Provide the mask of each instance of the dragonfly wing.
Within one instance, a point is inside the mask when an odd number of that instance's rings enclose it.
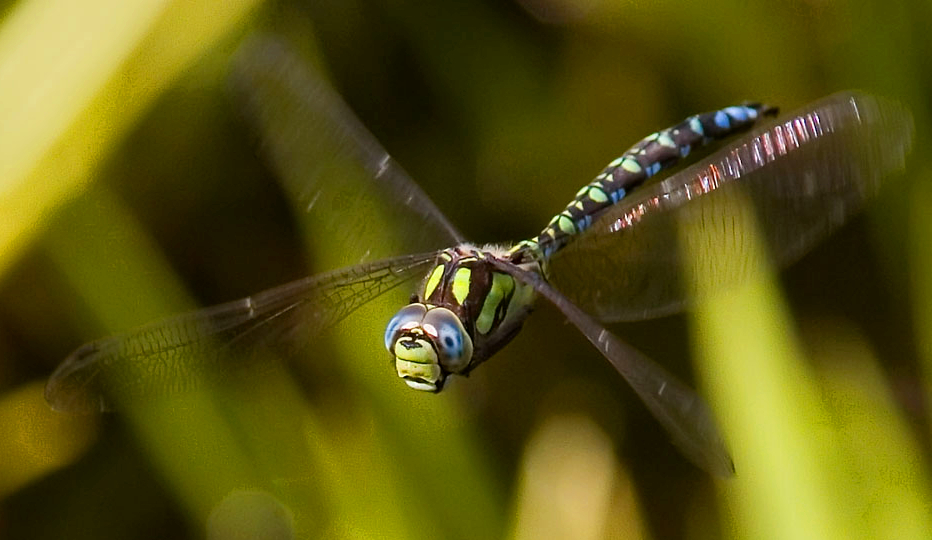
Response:
[[[283,40],[267,36],[255,36],[241,44],[233,61],[231,79],[233,90],[262,140],[262,148],[274,166],[287,191],[308,213],[308,225],[317,237],[328,238],[346,254],[347,265],[399,253],[435,250],[463,242],[461,235],[421,189],[389,155],[314,67],[302,58]],[[398,229],[396,246],[390,241],[373,244],[371,238],[385,238],[379,234],[383,219]]]
[[[699,395],[659,365],[613,335],[543,279],[540,275],[522,270],[506,263],[496,262],[498,267],[530,285],[563,312],[566,316],[609,361],[625,379],[648,408],[670,435],[673,442],[686,457],[705,470],[720,476],[730,476],[734,474],[734,465],[710,409]]]
[[[656,184],[643,187],[597,217],[595,223],[550,261],[550,281],[576,304],[603,321],[639,320],[669,314],[685,308],[700,288],[726,287],[744,279],[757,254],[750,234],[759,234],[767,240],[772,261],[780,267],[792,263],[858,211],[891,172],[902,169],[912,141],[913,125],[909,112],[893,102],[862,94],[841,92],[816,102],[749,133],[708,158]],[[726,243],[729,253],[740,253],[739,260],[716,261],[715,254]],[[685,265],[700,263],[704,272],[685,272]],[[685,281],[688,275],[702,276],[702,283]],[[741,226],[751,222],[753,230]]]
[[[112,395],[133,399],[169,394],[194,385],[201,374],[207,371],[232,369],[230,362],[257,359],[262,355],[255,355],[264,347],[279,347],[286,343],[292,352],[376,297],[422,274],[435,259],[435,253],[399,257],[360,265],[305,278],[270,289],[246,298],[158,321],[127,332],[85,344],[72,353],[53,374],[46,388],[46,398],[55,410],[78,412],[104,411],[114,408]]]

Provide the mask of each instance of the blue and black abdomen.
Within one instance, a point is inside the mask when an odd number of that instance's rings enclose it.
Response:
[[[544,230],[537,237],[517,243],[510,252],[515,262],[547,259],[566,244],[573,236],[587,229],[601,211],[617,203],[635,188],[660,171],[673,165],[686,156],[695,148],[748,129],[763,115],[774,115],[778,111],[774,108],[758,104],[746,104],[697,115],[688,118],[679,124],[647,136],[609,164],[595,179],[577,192],[576,196],[562,212],[553,217]]]

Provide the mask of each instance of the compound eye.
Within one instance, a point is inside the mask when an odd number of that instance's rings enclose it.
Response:
[[[451,372],[457,372],[469,364],[472,354],[472,342],[459,318],[449,310],[444,308],[435,308],[426,313],[422,325],[426,330],[431,325],[435,330],[434,341],[437,347],[441,364]],[[428,330],[429,334],[433,333]]]
[[[386,348],[389,352],[393,351],[394,343],[401,331],[405,328],[419,325],[423,319],[427,310],[425,304],[413,303],[399,310],[396,314],[389,322],[386,327],[384,338]]]

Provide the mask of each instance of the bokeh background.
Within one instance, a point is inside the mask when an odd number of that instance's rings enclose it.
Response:
[[[0,3],[0,538],[721,538],[928,538],[932,531],[928,400],[932,362],[932,191],[929,181],[930,4],[923,2],[626,2],[605,0],[193,2],[31,0]],[[261,140],[228,88],[229,58],[243,38],[257,29],[285,36],[305,57],[318,63],[360,118],[460,229],[477,243],[530,237],[610,160],[644,135],[695,113],[754,98],[791,109],[840,89],[857,88],[902,101],[914,114],[917,135],[906,173],[892,180],[864,213],[791,268],[704,303],[694,313],[611,328],[615,333],[700,389],[720,417],[739,471],[735,479],[714,479],[685,460],[611,366],[552,308],[541,306],[516,341],[471,376],[438,396],[412,393],[396,377],[381,344],[383,324],[409,293],[396,291],[361,310],[307,351],[307,372],[258,376],[247,399],[233,401],[199,391],[161,403],[132,403],[120,414],[74,416],[51,412],[43,398],[44,381],[80,343],[185,309],[234,299],[277,284],[346,264],[340,247],[305,225],[260,152]],[[388,222],[372,245],[399,241]],[[350,230],[369,217],[332,214]]]

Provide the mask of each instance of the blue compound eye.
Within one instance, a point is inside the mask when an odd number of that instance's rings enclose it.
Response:
[[[463,337],[458,328],[451,324],[443,324],[438,330],[439,334],[438,341],[442,349],[445,356],[452,358],[458,358],[462,356],[463,352]]]
[[[433,339],[442,365],[451,372],[456,372],[468,365],[472,356],[472,342],[459,318],[449,310],[444,308],[434,308],[427,312],[422,324],[426,331]]]
[[[402,308],[387,324],[384,336],[384,340],[386,348],[389,352],[393,352],[393,347],[401,328],[411,323],[420,323],[424,317],[427,310],[426,305],[415,303]]]

